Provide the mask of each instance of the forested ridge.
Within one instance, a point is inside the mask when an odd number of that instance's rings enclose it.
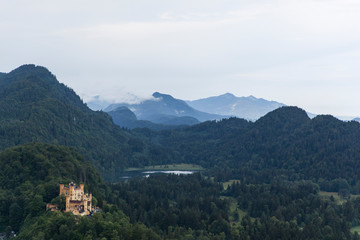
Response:
[[[275,177],[282,176],[290,180],[299,180],[306,179],[319,183],[324,190],[333,191],[338,191],[340,186],[354,193],[360,193],[359,175],[360,171],[360,125],[357,121],[343,122],[329,115],[319,115],[312,119],[308,117],[305,111],[296,107],[282,107],[266,115],[254,123],[235,118],[225,119],[219,122],[207,122],[191,127],[157,132],[144,129],[136,129],[136,133],[145,137],[150,141],[178,152],[183,162],[196,163],[213,170],[218,173],[218,177],[222,180],[231,179],[244,174],[255,177],[262,182],[268,182]],[[341,186],[337,183],[342,182]]]
[[[98,168],[108,180],[115,179],[119,171],[126,167],[133,166],[139,166],[172,161],[171,153],[153,145],[144,143],[141,139],[135,137],[127,131],[113,124],[110,116],[103,112],[95,112],[90,110],[75,93],[73,90],[58,82],[55,77],[46,68],[33,65],[24,65],[7,74],[0,76],[0,135],[0,149],[21,144],[33,142],[40,142],[64,145],[74,147]]]

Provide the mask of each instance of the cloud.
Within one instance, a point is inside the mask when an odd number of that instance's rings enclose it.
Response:
[[[299,105],[305,101],[299,89],[307,92],[308,98],[320,103],[327,101],[331,104],[332,98],[317,99],[318,91],[328,91],[323,96],[339,91],[359,102],[360,98],[354,92],[360,72],[356,64],[360,59],[359,51],[360,33],[360,2],[353,0],[258,0],[254,1],[220,0],[147,1],[143,0],[125,1],[73,1],[65,0],[60,2],[15,0],[2,3],[1,11],[0,30],[2,31],[1,60],[2,71],[8,71],[24,63],[34,63],[47,66],[51,70],[64,82],[83,95],[102,94],[115,97],[131,92],[141,96],[157,91],[172,93],[180,98],[193,99],[223,92],[235,91],[240,95],[253,95],[281,100]],[[354,88],[338,87],[342,83]],[[347,104],[348,97],[344,97],[343,105]],[[317,91],[310,89],[311,84]],[[305,106],[312,106],[310,102]]]

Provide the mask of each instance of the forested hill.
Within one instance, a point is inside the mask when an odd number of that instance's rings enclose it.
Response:
[[[17,234],[16,239],[111,239],[161,239],[154,232],[142,225],[130,223],[128,218],[115,205],[111,205],[104,201],[110,193],[109,188],[94,167],[88,162],[73,148],[54,145],[36,143],[17,146],[5,150],[0,153],[0,232],[7,232],[14,230]],[[79,217],[69,213],[65,213],[45,211],[45,204],[50,202],[61,207],[64,203],[59,194],[59,183],[67,184],[71,181],[85,184],[85,191],[93,194],[92,203],[103,210],[94,217]],[[139,238],[135,236],[144,236]]]
[[[219,176],[226,178],[245,175],[256,178],[260,181],[270,181],[274,178],[281,176],[291,180],[309,179],[319,183],[324,189],[338,191],[342,186],[355,192],[360,192],[360,124],[356,122],[344,122],[328,115],[320,115],[312,119],[308,117],[305,111],[296,107],[283,107],[271,112],[254,123],[239,119],[229,119],[218,122],[208,122],[185,129],[178,129],[156,133],[142,130],[143,135],[155,142],[179,152],[184,162],[197,163],[205,167],[217,169],[227,173]]]
[[[104,183],[98,172],[80,155],[72,148],[58,146],[45,144],[27,144],[6,149],[0,153],[0,230],[5,226],[10,225],[17,231],[26,217],[30,215],[34,216],[43,211],[45,203],[48,203],[59,195],[59,183],[68,183],[71,181],[86,183],[87,190],[93,192],[101,201],[103,197],[100,193],[100,188],[104,187]],[[41,207],[34,207],[30,204],[37,205]]]
[[[0,75],[0,90],[1,92],[0,99],[14,100],[15,105],[11,107],[17,107],[17,102],[21,102],[31,106],[35,103],[50,98],[57,100],[75,107],[83,112],[90,112],[90,111],[74,91],[63,84],[59,83],[54,75],[44,67],[28,64],[30,65],[24,65],[4,75]],[[9,105],[11,106],[11,101]]]
[[[0,76],[0,136],[0,149],[29,142],[39,142],[65,145],[74,147],[96,166],[107,179],[113,179],[122,168],[129,166],[139,166],[170,161],[167,153],[160,147],[154,147],[133,136],[128,132],[113,124],[110,116],[105,113],[91,111],[71,89],[58,82],[54,75],[49,72],[46,68],[33,65],[24,65],[7,74]]]

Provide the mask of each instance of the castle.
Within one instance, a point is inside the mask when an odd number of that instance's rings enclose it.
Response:
[[[60,196],[63,194],[66,198],[66,207],[65,212],[71,212],[75,215],[87,215],[91,214],[93,210],[92,207],[92,194],[85,194],[84,191],[84,184],[80,184],[80,187],[75,185],[72,181],[69,185],[65,186],[64,184],[60,184]],[[47,204],[47,209],[49,209],[52,211],[57,211],[57,205]]]

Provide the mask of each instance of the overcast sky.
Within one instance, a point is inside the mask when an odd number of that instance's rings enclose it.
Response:
[[[88,0],[84,1],[74,0],[51,1],[45,0],[0,0],[0,72],[8,72],[24,63],[32,63],[46,67],[57,76],[58,80],[72,88],[85,100],[97,94],[109,99],[125,99],[134,95],[146,98],[156,91],[170,94],[177,98],[189,100],[218,95],[229,92],[239,96],[254,96],[298,106],[310,112],[339,115],[360,116],[360,1],[354,0],[185,0],[178,1],[166,0]]]

